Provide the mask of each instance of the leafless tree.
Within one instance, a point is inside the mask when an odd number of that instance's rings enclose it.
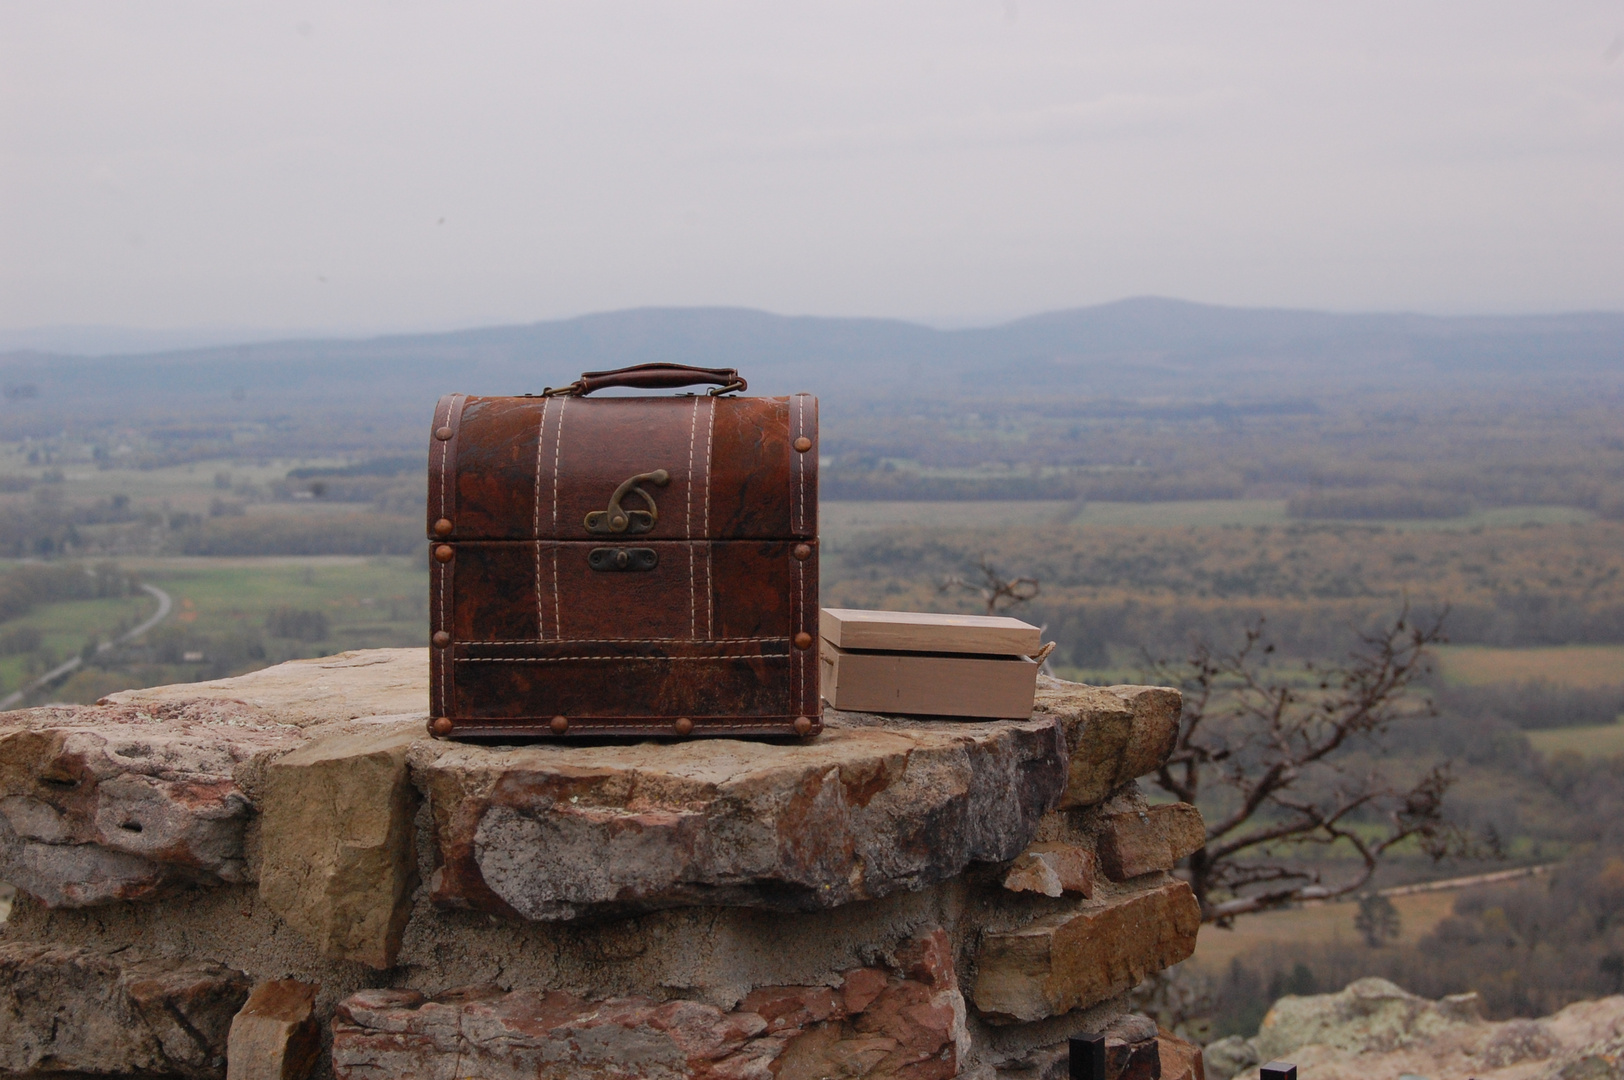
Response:
[[[1152,665],[1155,678],[1184,689],[1184,709],[1175,749],[1152,783],[1183,802],[1200,803],[1210,818],[1206,846],[1190,857],[1185,873],[1201,905],[1204,920],[1225,925],[1236,916],[1310,899],[1338,897],[1363,889],[1384,856],[1407,843],[1434,858],[1483,853],[1468,835],[1445,817],[1443,800],[1452,782],[1448,763],[1436,764],[1406,782],[1390,778],[1376,764],[1387,728],[1402,717],[1436,714],[1431,701],[1416,693],[1415,683],[1431,670],[1429,647],[1442,641],[1441,617],[1424,626],[1411,623],[1407,606],[1393,622],[1366,635],[1342,665],[1277,664],[1262,619],[1247,630],[1240,649],[1226,654],[1200,642],[1186,661]],[[1339,847],[1357,856],[1357,869],[1326,881],[1326,861],[1292,858],[1312,850]]]
[[[983,554],[978,560],[975,579],[968,579],[961,575],[954,575],[944,579],[937,589],[939,593],[954,591],[971,591],[979,594],[984,602],[987,616],[998,614],[1001,604],[1005,611],[1036,598],[1040,591],[1039,579],[1028,577],[1007,578]]]

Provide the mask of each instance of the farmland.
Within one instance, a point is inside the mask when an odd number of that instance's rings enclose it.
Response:
[[[1313,943],[1354,946],[1360,939],[1353,922],[1358,905],[1352,901],[1308,904],[1278,912],[1241,916],[1231,928],[1206,928],[1199,936],[1196,952],[1188,962],[1191,967],[1219,975],[1235,960],[1256,960],[1275,952],[1289,952],[1292,947]],[[1391,944],[1398,947],[1411,946],[1450,914],[1457,894],[1450,891],[1433,891],[1394,897],[1391,901],[1400,915],[1400,934]]]
[[[1241,526],[1285,526],[1295,523],[1285,499],[1205,499],[1148,502],[1144,501],[1027,500],[923,501],[826,501],[820,506],[821,524],[826,540],[840,541],[860,532],[907,526],[998,529],[1008,525],[1066,524],[1080,527],[1103,526],[1154,528]],[[1454,531],[1534,525],[1580,524],[1595,519],[1588,510],[1537,505],[1483,508],[1451,519],[1361,519],[1360,525],[1401,530]]]
[[[1507,649],[1470,646],[1446,646],[1439,650],[1441,672],[1446,682],[1464,685],[1483,685],[1539,680],[1570,687],[1600,688],[1624,686],[1624,645],[1573,645],[1547,648]]]
[[[1586,757],[1615,757],[1624,754],[1624,722],[1615,722],[1611,724],[1543,730],[1529,733],[1529,741],[1533,748],[1547,755],[1570,753]]]
[[[421,644],[427,636],[426,576],[419,558],[330,556],[298,559],[135,558],[121,564],[124,571],[169,593],[176,604],[169,620],[129,646],[99,654],[64,683],[37,696],[44,699],[86,703],[121,688],[221,677],[300,657],[324,655],[346,649]],[[152,599],[139,594],[113,599],[77,600],[43,605],[5,624],[5,632],[38,643],[27,651],[0,659],[0,683],[8,692],[39,672],[151,612]]]
[[[421,644],[427,627],[423,524],[423,458],[429,407],[443,389],[522,393],[580,370],[652,359],[739,364],[759,393],[806,387],[821,395],[822,602],[834,606],[979,611],[980,596],[948,581],[992,572],[1035,579],[1038,595],[1012,612],[1045,628],[1057,674],[1104,684],[1145,679],[1147,661],[1185,656],[1196,639],[1227,649],[1261,621],[1276,649],[1270,674],[1311,686],[1303,667],[1344,658],[1365,630],[1408,609],[1412,620],[1440,617],[1450,642],[1383,747],[1357,747],[1348,762],[1410,772],[1449,762],[1448,815],[1509,859],[1435,866],[1411,845],[1382,866],[1377,887],[1558,859],[1577,868],[1555,893],[1546,884],[1394,897],[1400,934],[1378,949],[1361,942],[1347,901],[1240,918],[1233,929],[1207,928],[1191,964],[1233,1006],[1220,1022],[1251,1031],[1272,997],[1383,972],[1431,995],[1480,984],[1498,1013],[1537,1015],[1577,995],[1613,992],[1596,960],[1620,953],[1619,941],[1598,937],[1596,911],[1617,911],[1624,828],[1624,533],[1624,395],[1615,336],[1554,324],[1525,333],[1497,323],[1393,322],[1373,338],[1369,321],[1232,312],[1154,302],[1123,305],[1128,321],[1038,321],[1009,338],[842,323],[812,345],[792,341],[811,324],[745,313],[762,336],[728,337],[737,313],[641,313],[615,331],[616,316],[443,342],[306,343],[110,361],[18,358],[12,368],[39,396],[0,402],[10,421],[1,451],[0,691],[9,692],[70,656],[90,657],[81,671],[29,699],[85,702],[122,687],[211,678],[347,648]],[[154,611],[145,583],[174,597],[170,618],[137,641],[99,654],[94,647]],[[1559,950],[1544,914],[1587,895],[1596,908],[1568,911]],[[1334,876],[1349,860],[1336,851],[1294,853]]]

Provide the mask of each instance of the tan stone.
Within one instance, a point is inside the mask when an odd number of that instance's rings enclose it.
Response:
[[[1277,1022],[1269,1039],[1288,1034],[1295,1047],[1284,1054],[1305,1080],[1365,1080],[1412,1075],[1444,1080],[1615,1080],[1624,1056],[1624,997],[1614,996],[1573,1003],[1555,1014],[1536,1019],[1518,1017],[1501,1022],[1485,1021],[1479,1013],[1475,994],[1450,996],[1437,1001],[1416,998],[1384,980],[1366,978],[1333,995],[1280,999],[1295,1006],[1287,1025],[1306,1019],[1310,1026],[1287,1034]],[[1260,1040],[1235,1040],[1225,1055],[1214,1055],[1208,1047],[1207,1068],[1214,1080],[1257,1080]]]
[[[1119,786],[1156,770],[1172,751],[1177,735],[1182,699],[1178,691],[1167,688],[1123,686],[1104,688],[1087,686],[1044,677],[1039,680],[1036,702],[1036,713],[1056,716],[1065,731],[1070,758],[1067,789],[1061,803],[1062,808],[1082,807],[1103,801]]]
[[[1034,1021],[1092,1005],[1129,989],[1151,973],[1187,958],[1193,952],[1200,923],[1200,908],[1186,882],[1170,881],[1129,895],[1088,903],[1068,911],[1044,917],[1016,931],[986,934],[976,959],[977,969],[972,998],[977,1009],[992,1023]]]
[[[318,986],[295,980],[274,980],[258,983],[231,1023],[228,1040],[226,1080],[305,1080],[316,1064],[321,1052],[320,1028],[313,1009]]]
[[[227,679],[122,691],[101,700],[112,705],[159,706],[214,701],[230,702],[248,706],[275,718],[278,723],[304,728],[322,724],[370,717],[401,716],[427,717],[429,665],[427,648],[400,648],[349,651],[326,657],[292,661]]]
[[[1119,685],[1106,688],[1109,692],[1124,700],[1133,712],[1133,726],[1119,781],[1124,782],[1146,775],[1157,770],[1172,752],[1176,743],[1182,711],[1182,696],[1177,690],[1165,687]]]
[[[416,720],[380,726],[379,730],[320,739],[277,760],[267,769],[262,798],[260,894],[273,911],[319,948],[326,958],[354,960],[380,969],[393,965],[410,910],[410,895],[416,884],[414,816],[419,798],[409,779],[406,750],[423,735]]]
[[[1190,804],[1174,803],[1110,815],[1101,820],[1097,843],[1100,866],[1111,880],[1119,882],[1151,872],[1171,869],[1179,860],[1205,845],[1205,827],[1198,810]]]
[[[1057,898],[1067,892],[1089,897],[1093,892],[1095,873],[1095,855],[1081,844],[1058,842],[1033,843],[1015,859],[1003,880],[1003,887],[1014,892],[1030,891]]]
[[[823,735],[802,744],[731,740],[500,747],[433,743],[412,752],[417,775],[430,794],[441,858],[431,894],[437,903],[548,922],[708,904],[813,911],[917,889],[952,878],[973,862],[1000,863],[1024,850],[1063,790],[1067,770],[1059,726],[1051,715],[998,723],[899,720],[828,711]]]

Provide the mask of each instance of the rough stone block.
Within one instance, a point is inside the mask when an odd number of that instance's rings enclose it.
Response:
[[[314,1009],[317,986],[295,980],[276,980],[258,983],[229,1028],[227,1080],[305,1080],[319,1060],[321,1049],[320,1029]]]
[[[968,1047],[964,1006],[955,986],[947,935],[938,929],[898,951],[898,968],[860,968],[845,972],[839,986],[786,986],[758,988],[731,1010],[684,999],[660,1001],[634,997],[589,1001],[567,993],[470,988],[427,999],[414,991],[374,990],[357,993],[340,1004],[334,1022],[333,1067],[336,1080],[380,1076],[476,1076],[494,1079],[602,1080],[643,1077],[673,1080],[808,1080],[830,1076],[946,1080],[957,1075]]]
[[[1198,810],[1190,804],[1175,803],[1148,807],[1142,810],[1109,815],[1100,821],[1097,845],[1100,866],[1108,877],[1119,882],[1151,872],[1169,870],[1182,858],[1205,845],[1205,827]]]
[[[509,748],[436,744],[413,751],[431,799],[442,860],[433,892],[436,902],[548,921],[703,904],[811,911],[924,887],[959,874],[972,861],[1003,862],[1018,856],[1061,793],[1067,769],[1058,726],[1049,718],[997,723],[893,721],[830,712],[822,736],[804,745],[712,740],[675,744],[536,746]]]
[[[1182,709],[1182,695],[1175,689],[1164,687],[1120,685],[1106,688],[1109,692],[1127,702],[1133,712],[1133,727],[1118,782],[1123,783],[1156,771],[1173,751],[1177,739]]]
[[[321,738],[278,759],[267,768],[262,794],[260,895],[279,916],[319,947],[325,957],[358,961],[380,969],[393,965],[410,911],[410,896],[417,883],[414,819],[419,798],[409,779],[406,750],[423,736],[415,721],[379,725],[377,730]]]
[[[1072,910],[1044,917],[1016,931],[986,934],[978,953],[972,1000],[979,1012],[992,1023],[1029,1022],[1091,1005],[1130,989],[1147,975],[1185,959],[1193,952],[1200,923],[1200,908],[1186,882],[1170,881],[1123,896],[1091,902]]]
[[[1159,1054],[1160,1080],[1205,1080],[1205,1070],[1201,1048],[1164,1030],[1159,1033],[1156,1041]]]
[[[1376,1054],[1417,1043],[1464,1024],[1479,1024],[1482,1020],[1477,994],[1456,995],[1436,1001],[1421,998],[1382,978],[1366,977],[1354,981],[1335,994],[1283,997],[1270,1008],[1251,1043],[1261,1061],[1290,1057],[1303,1047],[1318,1044],[1354,1054]]]
[[[422,647],[347,651],[326,657],[291,661],[228,679],[121,691],[102,699],[102,703],[160,710],[178,706],[199,707],[221,702],[274,718],[277,723],[302,728],[366,718],[397,716],[426,720],[428,709],[428,650]]]
[[[161,1077],[216,1078],[225,1076],[227,1032],[233,1015],[250,992],[247,975],[224,966],[204,962],[133,960],[85,949],[19,943],[0,945],[0,1073],[8,1075],[106,1074]]]
[[[134,707],[50,707],[7,714],[0,724],[0,876],[50,908],[79,907],[162,896],[181,886],[244,882],[248,874],[243,832],[252,810],[234,775],[242,764],[299,745],[301,732],[274,723],[238,703],[219,702],[151,710]]]
[[[1172,751],[1177,734],[1183,698],[1175,689],[1136,686],[1092,687],[1041,677],[1036,700],[1037,714],[1056,716],[1066,733],[1070,772],[1061,808],[1081,807],[1101,802],[1122,784],[1156,770]]]
[[[1063,842],[1042,842],[1032,844],[1016,858],[1003,878],[1003,887],[1014,892],[1030,891],[1057,898],[1067,892],[1089,897],[1093,893],[1095,874],[1095,854],[1083,845]]]

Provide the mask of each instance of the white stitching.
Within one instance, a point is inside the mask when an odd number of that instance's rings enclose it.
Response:
[[[602,729],[623,729],[657,734],[670,721],[668,716],[651,717],[625,720],[586,718],[571,721],[571,732],[588,733]],[[749,721],[732,722],[704,717],[692,717],[697,731],[713,729],[731,730],[735,729],[764,734],[782,734],[782,728],[792,725],[793,718],[786,716],[781,719],[764,717]],[[506,734],[510,733],[529,734],[528,725],[542,723],[550,718],[544,716],[505,718],[498,722],[485,721],[477,724],[458,724],[458,735]]]
[[[709,656],[648,657],[644,656],[612,656],[520,657],[458,657],[455,663],[551,663],[585,661],[648,661],[671,662],[745,660],[790,659],[786,654],[759,654],[746,654]]]
[[[707,639],[714,639],[715,627],[715,596],[713,574],[713,560],[714,542],[709,530],[709,515],[711,496],[711,481],[713,466],[713,448],[717,398],[709,397],[707,444],[705,464],[704,532],[707,574]]]
[[[555,603],[555,637],[562,639],[561,602],[561,594],[559,578],[558,515],[558,502],[563,416],[568,397],[560,396],[559,415],[556,419],[555,455],[553,475],[552,521],[553,535],[553,583]]]
[[[447,517],[448,460],[449,440],[440,440],[441,462],[440,518]],[[450,426],[450,420],[455,407],[455,395],[448,397],[446,414],[444,424],[436,426]]]
[[[690,637],[697,638],[697,589],[695,564],[696,556],[691,519],[692,515],[692,498],[694,487],[694,456],[696,441],[697,418],[700,400],[696,395],[694,399],[690,425],[690,445],[688,462],[685,518],[684,532],[688,543],[690,561],[690,605],[691,627]]]
[[[448,711],[447,704],[448,688],[446,684],[450,671],[448,664],[450,648],[440,649],[439,663],[442,670],[439,681],[439,706],[435,711],[440,715],[446,715]],[[440,627],[450,633],[446,623],[446,585],[447,567],[441,563],[436,569],[437,581],[440,599]]]
[[[796,481],[799,522],[796,528],[805,529],[805,507],[804,454],[794,449],[792,444],[791,451],[795,458],[797,476]],[[805,671],[805,656],[811,652],[810,648],[798,651],[804,655],[798,657],[795,665],[796,675],[796,697],[795,706],[798,710],[804,705],[806,676]],[[799,623],[804,624],[807,618],[804,573],[806,560],[797,560],[798,582],[796,607],[800,616]],[[797,416],[795,428],[797,437],[804,435],[804,395],[796,395]]]
[[[791,448],[796,461],[797,483],[797,510],[798,518],[796,529],[805,529],[805,496],[804,463],[805,454]],[[804,395],[796,395],[797,410],[796,437],[804,436]]]
[[[543,548],[540,517],[542,496],[542,476],[545,429],[550,398],[544,398],[538,431],[535,478],[533,528],[536,538],[535,565],[535,589],[538,639],[545,638],[543,592],[542,580]]]
[[[569,644],[627,643],[654,643],[689,642],[693,639],[685,637],[638,637],[631,638],[587,639],[571,638]],[[504,639],[502,640],[473,640],[462,642],[464,646],[533,645],[547,643],[539,639]],[[742,637],[713,639],[712,643],[721,644],[756,642],[788,642],[790,638],[782,636],[764,636],[762,637]]]
[[[798,650],[803,655],[797,658],[796,669],[797,688],[796,707],[800,708],[804,703],[805,679],[805,667],[804,658],[812,651],[808,649]],[[804,560],[797,560],[798,577],[797,606],[801,613],[802,621],[805,622],[805,589],[804,574],[805,564]]]

